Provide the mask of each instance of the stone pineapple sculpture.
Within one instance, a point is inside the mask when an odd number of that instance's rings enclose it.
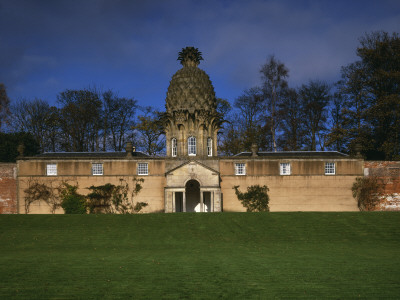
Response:
[[[201,52],[197,48],[191,47],[185,47],[179,54],[178,59],[184,67],[177,71],[170,82],[170,85],[167,92],[166,105],[166,109],[168,113],[173,113],[174,111],[187,110],[192,114],[196,110],[206,110],[211,112],[215,112],[216,104],[215,92],[209,77],[205,72],[197,67],[202,59],[203,60]]]
[[[223,120],[216,110],[216,99],[213,85],[208,75],[202,70],[198,66],[202,59],[202,54],[197,48],[191,47],[186,47],[181,50],[178,55],[178,59],[181,63],[183,67],[173,75],[167,92],[166,103],[166,112],[163,117],[164,128],[166,136],[167,151],[167,155],[171,157],[171,150],[172,140],[176,141],[177,145],[177,157],[188,155],[188,138],[192,137],[196,139],[197,155],[202,156],[207,156],[207,144],[210,138],[213,150],[211,156],[217,156],[217,133]]]

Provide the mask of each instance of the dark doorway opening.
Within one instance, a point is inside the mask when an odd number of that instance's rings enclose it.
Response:
[[[183,192],[175,192],[175,212],[183,212]]]
[[[204,212],[211,212],[212,203],[211,202],[211,192],[203,192],[203,198],[204,208]]]
[[[194,212],[196,207],[200,202],[200,185],[198,181],[194,180],[189,180],[186,184],[185,188],[186,194],[186,211],[189,212]]]

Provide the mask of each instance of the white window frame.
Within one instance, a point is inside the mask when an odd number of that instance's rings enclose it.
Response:
[[[280,175],[286,175],[284,176],[291,175],[291,164],[289,163],[280,163]]]
[[[103,163],[92,163],[92,175],[97,176],[105,175],[104,174],[103,167]]]
[[[235,175],[239,175],[241,176],[246,175],[246,164],[244,163],[235,163]]]
[[[190,136],[188,139],[188,155],[191,156],[196,156],[196,138],[194,136]]]
[[[142,163],[138,163],[137,168],[137,174],[142,176],[147,175],[149,174],[148,169],[148,163],[140,162]]]
[[[207,140],[207,156],[211,157],[212,155],[212,138],[209,137]]]
[[[325,162],[325,175],[335,175],[336,173],[336,166],[335,162]]]
[[[57,176],[57,164],[55,163],[50,163],[46,165],[46,175],[49,176]]]
[[[177,140],[176,138],[172,138],[171,141],[171,153],[172,157],[176,157],[177,155]]]

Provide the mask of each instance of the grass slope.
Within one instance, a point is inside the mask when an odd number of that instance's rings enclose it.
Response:
[[[277,298],[372,298],[397,298],[400,294],[400,247],[400,213],[251,213],[104,215],[0,215],[0,299],[63,299],[67,298],[96,299],[102,298],[117,299],[141,298],[154,299],[224,298],[228,299]]]

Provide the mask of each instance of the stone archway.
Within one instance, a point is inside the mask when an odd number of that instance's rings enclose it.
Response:
[[[185,186],[186,200],[186,211],[189,212],[195,212],[196,205],[197,206],[200,202],[200,183],[196,180],[191,179],[187,182]]]
[[[197,161],[190,161],[184,163],[181,165],[170,170],[166,174],[165,201],[165,212],[217,212],[221,211],[221,190],[219,185],[220,181],[219,172]]]

